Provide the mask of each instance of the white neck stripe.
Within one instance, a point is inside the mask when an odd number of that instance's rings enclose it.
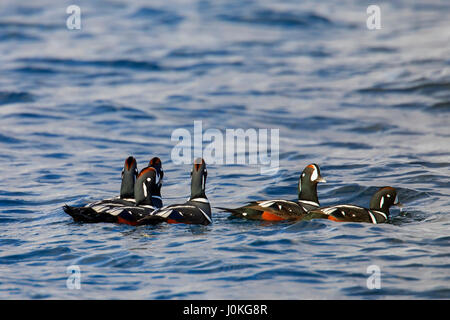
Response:
[[[195,199],[191,199],[190,201],[199,202],[205,203],[209,203],[209,200],[205,198],[193,198]]]
[[[370,210],[381,215],[387,220],[388,220],[387,215],[384,213],[380,211],[376,210]]]
[[[310,204],[312,205],[319,206],[319,204],[317,202],[305,200],[299,200],[297,201],[305,204]]]
[[[198,208],[207,219],[211,224],[212,222],[212,221],[208,215],[200,208]]]
[[[377,224],[377,221],[372,212],[369,210],[368,212],[373,223],[373,224]]]

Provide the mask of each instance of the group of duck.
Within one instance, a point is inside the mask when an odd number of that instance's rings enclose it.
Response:
[[[94,202],[81,207],[77,207],[65,205],[62,209],[76,221],[83,222],[103,222],[122,223],[136,226],[163,223],[178,223],[208,225],[212,222],[211,206],[205,192],[207,174],[206,163],[202,158],[198,158],[194,161],[191,173],[191,194],[189,200],[183,203],[164,206],[161,194],[161,188],[164,175],[160,158],[155,157],[150,160],[148,166],[138,172],[136,159],[131,156],[126,159],[122,173],[120,196],[112,198]],[[326,219],[341,222],[364,222],[376,224],[387,222],[389,218],[389,208],[394,205],[401,205],[398,200],[397,191],[392,187],[383,187],[378,189],[371,199],[369,208],[348,204],[321,207],[318,199],[317,190],[318,183],[327,181],[321,176],[319,165],[310,164],[305,167],[300,176],[298,184],[298,201],[293,201],[276,199],[270,200],[253,201],[241,207],[235,208],[216,208],[231,213],[230,218],[238,218],[251,220],[280,221],[290,221],[320,219]]]

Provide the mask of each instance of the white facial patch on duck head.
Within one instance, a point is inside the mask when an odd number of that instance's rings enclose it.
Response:
[[[312,183],[313,182],[318,178],[318,171],[316,167],[314,167],[313,171],[310,178]]]
[[[204,169],[202,179],[202,189],[205,189],[206,179],[207,175],[207,171],[208,170]]]
[[[147,188],[145,183],[142,184],[143,188],[144,197],[147,197]]]
[[[380,201],[380,208],[383,208],[384,202],[384,196],[383,196]]]

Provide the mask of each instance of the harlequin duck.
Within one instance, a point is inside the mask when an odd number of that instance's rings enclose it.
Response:
[[[137,177],[136,181],[134,185],[135,205],[133,206],[127,206],[113,209],[111,214],[117,215],[117,222],[133,225],[137,225],[137,220],[141,219],[151,214],[156,208],[161,208],[163,204],[160,192],[162,183],[161,180],[163,176],[163,172],[161,166],[161,162],[159,158],[154,158],[149,162],[149,166],[141,170]]]
[[[316,164],[309,164],[303,171],[300,177],[298,185],[298,198],[297,202],[284,200],[270,200],[250,202],[248,205],[234,209],[226,208],[218,208],[231,213],[230,218],[243,218],[253,220],[266,220],[270,221],[293,220],[301,219],[309,210],[317,208],[320,206],[317,194],[317,184],[320,182],[327,182],[321,175],[319,166]]]
[[[366,222],[375,224],[387,222],[389,218],[389,208],[394,205],[400,206],[396,189],[392,187],[381,187],[372,197],[370,203],[370,209],[365,208],[353,205],[340,205],[323,207],[310,211],[304,220],[306,220],[318,218],[327,219],[340,222]]]
[[[145,168],[141,170],[134,185],[134,192],[136,205],[146,204],[144,205],[151,205],[157,208],[163,207],[161,195],[161,191],[162,181],[164,174],[161,161],[158,157],[154,157],[149,161],[149,165]],[[149,171],[154,171],[155,177],[150,177],[154,174]],[[151,194],[151,196],[147,195]]]
[[[162,163],[159,157],[153,157],[149,162],[148,166],[156,169],[157,176],[159,176],[159,181],[156,185],[155,189],[153,190],[152,191],[152,199],[153,205],[157,208],[159,208],[163,206],[162,198],[161,194],[161,190],[164,174],[164,172],[162,168]]]
[[[163,173],[160,158],[152,158],[160,160],[156,168],[150,167],[143,168],[136,178],[137,168],[137,162],[135,158],[130,157],[125,160],[124,168],[122,172],[122,179],[120,196],[91,203],[81,207],[74,207],[66,205],[63,208],[65,212],[71,216],[75,221],[96,223],[94,222],[121,222],[119,217],[123,215],[125,224],[130,215],[135,216],[142,217],[151,212],[157,208],[162,206],[162,202],[160,194],[161,180]],[[131,194],[134,197],[130,198]]]
[[[191,172],[191,195],[189,200],[182,204],[175,204],[160,208],[151,213],[152,214],[137,221],[138,225],[152,224],[163,221],[170,223],[201,224],[206,225],[212,223],[210,203],[205,194],[205,188],[207,175],[206,164],[202,158],[197,158],[194,162],[192,171]]]

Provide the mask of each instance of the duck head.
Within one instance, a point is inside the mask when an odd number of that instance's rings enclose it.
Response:
[[[319,204],[317,193],[317,184],[320,182],[327,182],[321,175],[319,166],[316,164],[308,164],[305,168],[300,176],[298,187],[298,199],[301,200],[313,201]]]
[[[384,213],[389,214],[389,208],[394,205],[399,206],[403,206],[399,201],[396,189],[392,187],[386,186],[388,187],[383,187],[378,190],[372,197],[370,203],[370,209],[380,211]]]
[[[206,163],[202,158],[198,158],[194,160],[193,168],[191,172],[191,199],[198,198],[206,198],[205,191],[207,174]]]
[[[159,177],[159,181],[156,185],[154,192],[153,191],[154,195],[161,196],[161,190],[164,173],[163,169],[162,168],[162,163],[159,157],[153,157],[149,162],[149,167],[152,167],[156,169],[156,172]]]
[[[153,205],[152,201],[152,197],[156,189],[156,187],[159,182],[159,176],[155,168],[151,167],[147,167],[142,169],[137,178],[134,188],[134,197],[137,205]]]
[[[125,160],[124,167],[122,171],[122,179],[120,191],[120,198],[134,198],[134,186],[138,172],[137,167],[137,162],[134,157],[130,156]]]

